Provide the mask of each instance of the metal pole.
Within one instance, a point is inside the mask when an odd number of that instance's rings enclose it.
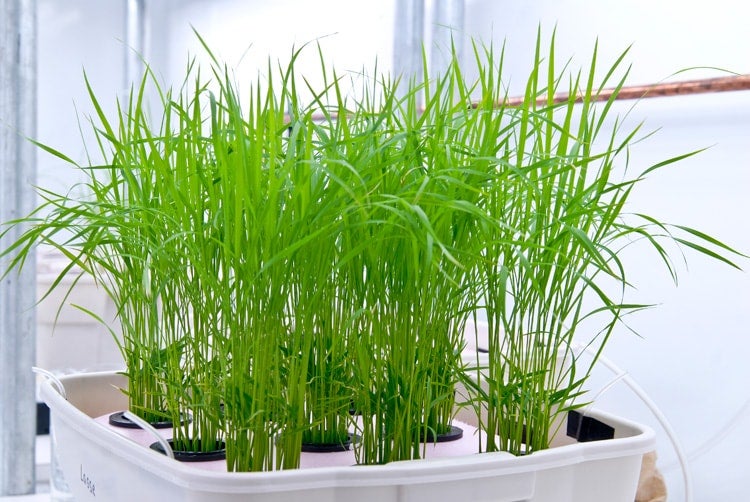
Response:
[[[123,74],[124,82],[124,90],[129,90],[135,81],[140,78],[143,67],[143,59],[145,55],[145,0],[126,0],[125,7],[126,11],[125,20],[125,33],[124,70]]]
[[[424,0],[397,0],[395,10],[393,60],[393,75],[402,79],[402,90],[411,79],[416,83],[422,82],[422,51],[424,36]]]
[[[0,496],[30,494],[35,490],[35,464],[36,414],[35,379],[31,369],[35,361],[35,266],[32,258],[19,274],[9,274],[0,284]],[[34,208],[36,197],[32,187],[36,182],[35,149],[27,139],[36,135],[36,0],[0,0],[0,223],[28,214]],[[4,249],[24,230],[17,227],[0,241],[0,249]],[[0,261],[0,271],[6,271],[8,259]]]
[[[455,48],[455,55],[459,64],[463,61],[463,45],[465,10],[465,0],[434,0],[433,7],[431,36],[430,67],[431,75],[440,74],[447,70],[452,58],[452,47]]]

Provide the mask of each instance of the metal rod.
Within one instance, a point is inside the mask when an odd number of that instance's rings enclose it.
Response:
[[[616,97],[617,100],[644,99],[658,97],[681,96],[710,93],[750,90],[750,74],[732,76],[659,84],[622,87]],[[524,97],[512,97],[496,105],[497,107],[506,106],[520,106],[524,101]],[[614,89],[604,89],[591,99],[595,101],[606,101],[614,94]],[[567,102],[569,94],[556,94],[553,101],[557,103]],[[313,120],[326,120],[329,116],[335,119],[335,114],[326,115],[321,113],[312,115]],[[547,102],[546,98],[541,98],[536,102],[541,105]],[[580,102],[583,97],[576,97],[576,102]],[[284,120],[291,120],[288,115]]]
[[[625,100],[675,96],[682,96],[699,94],[746,90],[750,90],[750,74],[740,75],[655,84],[623,87],[616,94],[615,100]],[[615,89],[603,89],[591,98],[595,101],[605,101],[610,99],[616,91]],[[503,102],[504,106],[520,106],[524,101],[524,97],[513,97]],[[559,103],[568,101],[570,95],[566,93],[555,94],[553,101]],[[540,98],[537,103],[542,104],[547,102],[546,98]],[[575,97],[576,102],[582,101],[583,95]]]
[[[0,282],[0,496],[33,494],[35,487],[36,402],[35,378],[31,368],[35,362],[35,259],[31,259],[20,273],[11,273]],[[35,150],[28,138],[36,136],[36,0],[0,0],[0,223],[29,214],[35,205],[36,196],[32,188],[36,183]],[[4,249],[20,235],[24,227],[15,227],[0,240],[0,249]],[[0,275],[7,269],[9,257],[0,261]]]
[[[448,67],[454,53],[460,66],[463,58],[463,45],[465,10],[465,0],[434,0],[432,7],[431,48],[430,53],[430,75],[443,74]]]
[[[395,76],[401,78],[403,83],[399,88],[405,90],[409,81],[420,83],[422,79],[422,49],[424,37],[424,0],[396,0],[394,23],[393,70]]]
[[[125,36],[124,59],[124,70],[123,74],[124,84],[124,89],[128,90],[135,81],[140,78],[142,72],[144,67],[143,60],[145,56],[145,45],[146,41],[145,32],[145,15],[146,13],[145,0],[126,0],[125,7]]]

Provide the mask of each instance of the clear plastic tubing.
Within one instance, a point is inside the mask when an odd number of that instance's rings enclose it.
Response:
[[[603,355],[599,355],[598,361],[614,373],[617,376],[601,390],[597,394],[594,400],[610,389],[613,385],[621,380],[636,394],[649,409],[656,418],[666,433],[669,439],[672,444],[679,461],[683,475],[685,498],[686,502],[692,502],[693,496],[692,480],[689,469],[688,460],[683,447],[669,421],[653,400],[646,393],[634,379]],[[584,346],[576,344],[575,348],[579,351],[583,351],[592,356],[595,356],[594,352],[590,349]]]

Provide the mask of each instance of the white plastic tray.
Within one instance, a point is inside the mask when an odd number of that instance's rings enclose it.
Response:
[[[42,396],[52,410],[52,419],[59,447],[60,462],[77,502],[89,500],[163,502],[172,500],[209,502],[252,501],[275,502],[327,502],[331,501],[386,502],[494,501],[503,502],[632,502],[635,496],[642,455],[655,447],[655,433],[646,427],[600,412],[591,414],[615,428],[615,440],[568,444],[522,457],[501,453],[473,454],[393,463],[379,466],[336,466],[261,473],[227,473],[198,468],[172,460],[111,430],[93,419],[126,407],[126,398],[118,389],[126,384],[123,377],[114,373],[92,373],[66,376],[62,379],[69,401],[62,398],[48,382],[42,386]]]

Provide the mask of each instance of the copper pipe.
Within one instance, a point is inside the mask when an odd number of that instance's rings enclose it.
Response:
[[[740,75],[656,84],[647,85],[622,87],[617,94],[615,100],[626,100],[659,97],[676,96],[745,90],[750,90],[750,74]],[[592,97],[592,101],[608,101],[614,93],[616,89],[604,89]],[[509,98],[503,103],[507,106],[520,106],[524,101],[524,97]],[[568,102],[570,94],[565,93],[555,94],[553,99],[555,103]],[[541,98],[536,102],[541,105],[547,102],[547,98]],[[576,98],[575,102],[581,102],[584,96],[580,95]]]
[[[615,100],[622,100],[641,99],[659,97],[678,96],[735,91],[750,90],[750,74],[731,76],[646,85],[621,87]],[[614,94],[615,89],[609,88],[603,90],[591,97],[592,101],[606,101]],[[521,106],[524,102],[523,96],[509,98],[503,102],[502,106]],[[554,103],[563,103],[568,101],[570,95],[566,93],[557,93],[553,99]],[[314,114],[313,120],[323,120],[327,117],[322,114]],[[537,104],[544,105],[547,101],[547,97],[537,99]],[[579,95],[575,101],[580,103],[583,99],[583,95]],[[285,120],[289,121],[289,116],[285,116]],[[335,119],[335,113],[330,116]]]

